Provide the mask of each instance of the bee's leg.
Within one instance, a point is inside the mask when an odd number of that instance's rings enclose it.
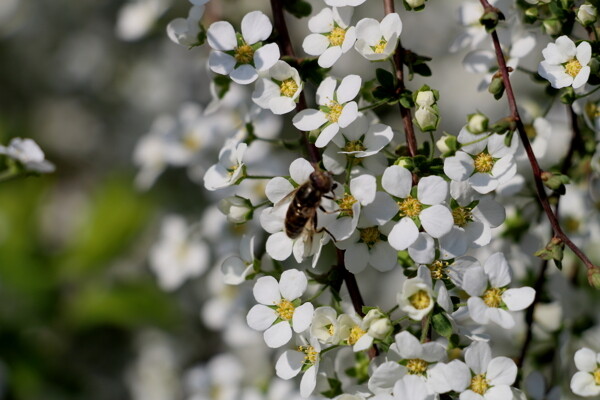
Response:
[[[325,198],[331,200],[335,200],[335,197],[334,196],[324,195],[322,196]]]
[[[332,233],[324,227],[321,228],[317,230],[315,228],[315,232],[318,233],[324,232],[326,233],[331,237],[334,242],[336,242],[338,241]]]
[[[319,208],[323,213],[328,214],[333,214],[338,212],[339,210],[340,209],[336,210],[329,211],[325,209],[321,206],[319,206]]]

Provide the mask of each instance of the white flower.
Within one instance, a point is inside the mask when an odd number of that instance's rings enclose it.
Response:
[[[315,310],[310,329],[311,336],[317,338],[321,343],[328,344],[338,344],[349,336],[350,332],[350,326],[343,321],[349,317],[347,315],[343,314],[338,317],[337,312],[331,307],[325,306],[323,307],[319,307]]]
[[[26,170],[39,173],[49,173],[54,171],[55,169],[54,165],[45,159],[44,153],[34,140],[30,139],[14,138],[9,143],[8,147],[0,146],[0,154],[3,154],[20,163]]]
[[[295,332],[300,333],[308,329],[313,318],[314,306],[310,303],[301,304],[300,298],[307,288],[307,279],[304,273],[295,269],[283,271],[279,282],[271,276],[265,276],[258,279],[255,284],[253,290],[254,297],[259,304],[253,306],[247,314],[247,323],[253,329],[264,332],[265,343],[272,348],[277,348],[287,344],[292,337],[292,327]]]
[[[344,128],[351,124],[358,116],[358,106],[356,102],[352,100],[356,97],[360,90],[362,79],[357,75],[347,75],[341,82],[338,87],[336,79],[329,77],[325,78],[320,84],[316,94],[316,101],[320,107],[319,110],[313,109],[308,109],[300,111],[293,119],[293,123],[296,128],[303,131],[311,131],[326,125],[320,133],[315,143],[316,146],[320,148],[324,147],[334,138],[341,128]]]
[[[540,63],[538,69],[538,73],[549,81],[554,88],[561,88],[571,86],[576,89],[582,86],[587,82],[590,72],[589,64],[591,59],[591,45],[585,41],[581,42],[578,46],[568,37],[564,35],[556,39],[556,43],[551,43],[541,52],[544,56],[545,60]]]
[[[116,35],[121,39],[127,41],[134,41],[143,37],[151,29],[153,25],[169,6],[168,0],[133,0],[124,5],[119,11],[117,18],[116,29]]]
[[[510,329],[516,324],[511,311],[519,311],[528,307],[534,301],[535,290],[529,287],[525,287],[509,289],[505,288],[511,283],[510,268],[502,253],[495,253],[486,260],[483,268],[475,266],[466,271],[463,277],[463,289],[471,296],[467,302],[469,314],[475,322],[485,325],[494,322],[503,328]]]
[[[464,146],[453,156],[444,159],[444,172],[452,180],[461,182],[468,181],[471,187],[480,193],[485,194],[495,190],[499,185],[508,181],[516,174],[516,165],[513,154],[518,142],[514,138],[510,148],[504,144],[505,135],[493,134],[486,138],[485,134],[473,135],[464,126],[459,133],[458,140]]]
[[[382,178],[382,187],[397,200],[393,206],[401,219],[394,226],[388,237],[390,245],[398,250],[405,250],[419,239],[419,229],[414,221],[419,221],[423,229],[434,238],[438,238],[451,231],[453,220],[450,210],[443,204],[447,196],[448,190],[448,183],[438,176],[430,176],[420,179],[416,192],[416,197],[411,196],[412,186],[412,174],[405,168],[394,164],[386,169]]]
[[[256,104],[265,109],[269,109],[275,114],[285,114],[295,109],[298,99],[303,88],[303,83],[300,78],[298,71],[290,66],[285,61],[278,61],[268,70],[268,78],[262,78],[257,81],[255,89],[252,95],[252,99]]]
[[[277,376],[283,379],[290,379],[296,376],[302,371],[304,372],[300,385],[300,395],[305,398],[311,395],[316,386],[316,380],[319,367],[321,347],[320,344],[316,338],[311,338],[310,343],[306,343],[305,339],[301,337],[303,343],[294,350],[286,350],[279,358],[276,364],[276,372]]]
[[[397,294],[397,301],[401,310],[407,313],[409,317],[414,320],[421,320],[430,313],[433,308],[435,302],[433,299],[433,291],[431,283],[430,275],[428,281],[426,281],[420,277],[411,278],[406,280],[403,285],[402,291]]]
[[[336,242],[338,248],[346,250],[344,254],[345,266],[349,271],[355,274],[364,270],[368,264],[382,273],[394,268],[397,264],[397,251],[391,247],[386,238],[393,225],[390,222],[383,226],[378,226],[369,221],[364,218],[360,218],[357,227],[350,237],[345,240]],[[378,207],[379,201],[375,200],[369,207]]]
[[[584,3],[578,8],[577,13],[577,18],[584,27],[591,24],[597,20],[597,9],[593,5],[588,3]]]
[[[218,207],[221,212],[226,215],[229,222],[235,224],[242,224],[252,219],[254,208],[250,200],[246,198],[237,195],[235,196],[230,196],[219,201]]]
[[[236,33],[232,25],[225,21],[219,21],[212,24],[207,31],[207,39],[210,46],[214,49],[209,56],[209,65],[212,71],[224,75],[229,75],[234,82],[241,84],[248,84],[254,82],[258,77],[258,72],[264,72],[271,68],[280,57],[279,49],[276,43],[272,43],[261,46],[261,42],[267,39],[272,31],[272,24],[266,15],[259,11],[254,11],[245,15],[241,23],[241,39],[236,38]]]
[[[363,319],[362,324],[362,328],[366,331],[368,335],[375,339],[383,340],[393,331],[393,327],[389,318],[378,309],[370,309]]]
[[[465,351],[465,358],[466,364],[472,372],[470,380],[461,391],[460,400],[489,400],[512,399],[513,397],[510,385],[514,384],[517,374],[517,367],[513,361],[506,357],[497,357],[492,359],[490,346],[485,342],[473,342]]]
[[[219,154],[219,161],[208,169],[204,176],[204,185],[206,189],[212,191],[234,185],[244,176],[244,169],[243,158],[247,148],[247,144],[234,141],[229,141],[221,150]]]
[[[150,252],[150,267],[157,276],[161,287],[165,290],[173,290],[179,287],[187,278],[199,276],[207,269],[210,256],[210,252],[207,244],[192,233],[190,231],[184,219],[178,216],[169,216],[164,218],[161,229],[161,238],[158,243],[154,245]]]
[[[221,266],[221,271],[223,275],[223,281],[229,285],[239,285],[245,281],[247,276],[253,271],[254,263],[254,236],[249,236],[243,235],[240,245],[240,256],[231,256],[224,260]]]
[[[329,8],[325,8],[309,20],[308,25],[311,32],[303,41],[303,49],[308,55],[319,56],[318,61],[319,66],[326,68],[332,67],[342,54],[348,52],[354,44],[356,39],[356,32],[354,27],[350,25],[353,12],[353,8],[348,7],[340,8],[334,7],[333,9]]]
[[[582,348],[576,352],[574,358],[576,366],[578,370],[572,377],[570,385],[572,392],[580,396],[589,397],[600,395],[600,353],[596,353],[592,349],[586,348]]]
[[[187,18],[178,18],[171,21],[167,26],[167,34],[172,41],[183,46],[192,46],[198,43],[199,38],[198,36],[201,32],[201,28],[200,21],[204,13],[205,9],[204,3],[208,2],[208,0],[203,0],[200,5],[195,5],[190,8]]]
[[[393,390],[393,400],[404,400],[408,399],[413,400],[433,400],[437,397],[433,394],[429,393],[428,389],[424,381],[417,376],[413,375],[406,375],[395,383]]]
[[[400,17],[397,13],[390,13],[383,18],[381,22],[371,18],[367,18],[363,19],[356,24],[357,38],[355,48],[362,56],[371,61],[378,61],[387,59],[395,50],[402,30],[402,23]]]

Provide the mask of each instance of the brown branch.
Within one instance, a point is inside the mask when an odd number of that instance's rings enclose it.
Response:
[[[399,102],[400,111],[402,118],[409,154],[413,157],[417,155],[417,143],[412,120],[411,109],[403,107]],[[403,67],[405,50],[403,48],[400,40],[398,40],[398,44],[393,57],[394,63],[395,74],[397,81],[396,93],[399,95],[403,93],[406,89],[404,79]],[[384,0],[384,9],[386,15],[395,12],[394,0]]]
[[[588,279],[591,285],[592,274],[598,272],[598,268],[589,259],[578,246],[573,243],[570,239],[563,231],[557,217],[552,209],[541,177],[542,171],[534,154],[522,121],[518,111],[513,89],[510,80],[508,70],[498,36],[496,31],[494,30],[491,35],[495,50],[497,60],[506,92],[508,102],[511,114],[524,147],[530,164],[532,169],[538,199],[552,227],[555,236],[565,243],[584,264],[588,270]],[[487,0],[480,0],[480,1],[486,12],[497,12],[497,10],[489,4]]]

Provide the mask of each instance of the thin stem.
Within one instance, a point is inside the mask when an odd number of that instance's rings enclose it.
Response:
[[[423,343],[428,342],[430,339],[430,328],[432,315],[431,311],[428,315],[423,318],[421,322],[422,324],[422,329],[420,341]]]
[[[274,177],[275,176],[271,176],[255,175],[245,175],[244,178],[247,179],[255,179],[259,180],[264,179],[273,179]]]
[[[8,169],[0,173],[0,182],[5,182],[15,178],[21,175],[16,169]]]
[[[597,87],[591,91],[587,93],[575,96],[576,99],[580,99],[588,96],[594,93],[600,89],[600,86]]]
[[[371,109],[379,107],[379,106],[387,104],[387,100],[381,100],[383,101],[376,102],[366,106],[359,108],[358,111],[362,111]]]
[[[481,137],[480,139],[477,139],[470,142],[465,143],[461,143],[461,146],[464,147],[474,144],[487,139],[492,136],[492,133],[490,133],[486,135]]]
[[[404,107],[399,103],[400,110],[404,127],[409,154],[414,158],[417,154],[417,143],[412,120],[411,110]],[[395,74],[397,80],[396,89],[397,96],[398,95],[402,94],[406,89],[404,81],[403,64],[405,49],[403,48],[400,40],[399,40],[393,57]],[[386,15],[395,12],[394,0],[384,0],[384,10]]]
[[[434,157],[435,151],[435,144],[434,135],[432,131],[429,131],[429,133],[431,144],[430,154],[429,158],[431,161]]]
[[[524,125],[519,114],[512,86],[510,80],[508,70],[498,36],[497,32],[494,30],[491,35],[495,50],[497,60],[505,88],[511,114],[531,165],[538,198],[551,225],[555,236],[565,243],[584,264],[588,270],[588,279],[591,279],[592,273],[597,271],[597,268],[578,246],[573,243],[570,239],[563,231],[557,217],[552,209],[541,177],[542,171],[536,158],[526,133]],[[491,10],[496,10],[485,0],[479,0],[486,11]]]

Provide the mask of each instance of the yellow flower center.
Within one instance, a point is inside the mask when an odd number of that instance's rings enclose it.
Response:
[[[350,331],[350,334],[347,340],[349,345],[354,345],[362,336],[366,334],[366,331],[362,330],[359,325],[354,325]]]
[[[483,395],[487,390],[489,386],[489,382],[486,378],[485,374],[481,374],[474,376],[471,381],[470,389],[474,392],[480,395]]]
[[[573,58],[565,64],[565,72],[572,77],[575,78],[582,68],[582,66],[580,62],[575,58]]]
[[[474,166],[476,171],[482,173],[490,173],[494,165],[494,159],[490,154],[482,152],[475,157],[474,162]]]
[[[314,348],[313,346],[298,346],[297,350],[305,354],[305,359],[304,357],[305,362],[310,363],[308,364],[314,365],[317,361],[318,357],[318,353]]]
[[[291,320],[293,316],[295,309],[294,305],[288,300],[284,299],[283,299],[277,304],[277,308],[276,311],[281,319],[287,321]]]
[[[431,299],[428,293],[424,290],[419,290],[419,291],[409,297],[409,300],[411,304],[415,309],[420,310],[427,308],[430,304],[431,303]]]
[[[594,378],[594,381],[596,385],[600,385],[600,367],[599,367],[595,369],[595,370],[592,374]]]
[[[421,359],[410,359],[412,360],[408,360],[406,367],[408,371],[409,374],[416,375],[424,375],[426,371],[428,366],[427,362]]]
[[[330,324],[327,328],[328,332],[330,336],[333,336],[335,332],[335,326],[332,324]]]
[[[454,219],[454,224],[460,227],[463,227],[473,220],[472,214],[471,213],[471,209],[470,209],[466,207],[457,207],[452,211],[453,221]]]
[[[338,103],[339,102],[333,101],[329,104],[329,111],[326,116],[327,120],[333,123],[335,123],[338,121],[343,109],[343,106]]]
[[[422,210],[422,204],[415,198],[410,196],[405,199],[397,203],[399,207],[401,216],[406,216],[411,218],[419,215]]]
[[[232,177],[240,166],[241,165],[237,164],[233,166],[228,171],[228,176],[231,177]]]
[[[247,64],[252,62],[253,61],[254,49],[250,46],[246,44],[244,44],[236,48],[234,57],[239,64]]]
[[[330,33],[328,37],[330,42],[331,46],[341,46],[345,40],[346,30],[340,27],[335,27]]]
[[[340,213],[339,216],[341,217],[348,216],[352,217],[353,216],[353,212],[352,208],[353,204],[357,202],[357,200],[351,195],[347,193],[346,193],[342,199],[337,201],[338,204],[340,209]]]
[[[362,151],[366,150],[366,148],[360,140],[355,140],[357,141],[351,141],[347,142],[343,149],[343,151],[350,152],[358,151]]]
[[[537,132],[535,128],[532,124],[527,124],[523,127],[525,127],[525,131],[527,136],[529,139],[533,139],[537,136]]]
[[[370,247],[372,246],[380,240],[380,233],[378,228],[376,227],[369,227],[367,228],[359,229],[360,233],[360,237],[362,241]]]
[[[193,135],[191,134],[187,134],[189,135],[185,135],[182,141],[183,146],[188,149],[193,151],[199,149],[201,146],[201,140]]]
[[[383,37],[379,42],[373,49],[375,53],[379,54],[383,53],[387,44],[387,42]]]
[[[283,81],[280,85],[280,91],[281,95],[288,97],[293,97],[295,93],[296,93],[298,89],[298,85],[295,81],[294,79],[290,78],[288,79]]]
[[[438,280],[446,278],[446,274],[445,269],[447,267],[448,263],[444,261],[438,260],[428,266],[429,270],[430,270],[432,279],[438,279]]]
[[[493,288],[486,290],[482,298],[483,298],[484,303],[489,307],[494,308],[498,308],[502,303],[502,297],[501,297],[504,291],[503,289],[497,288]]]

